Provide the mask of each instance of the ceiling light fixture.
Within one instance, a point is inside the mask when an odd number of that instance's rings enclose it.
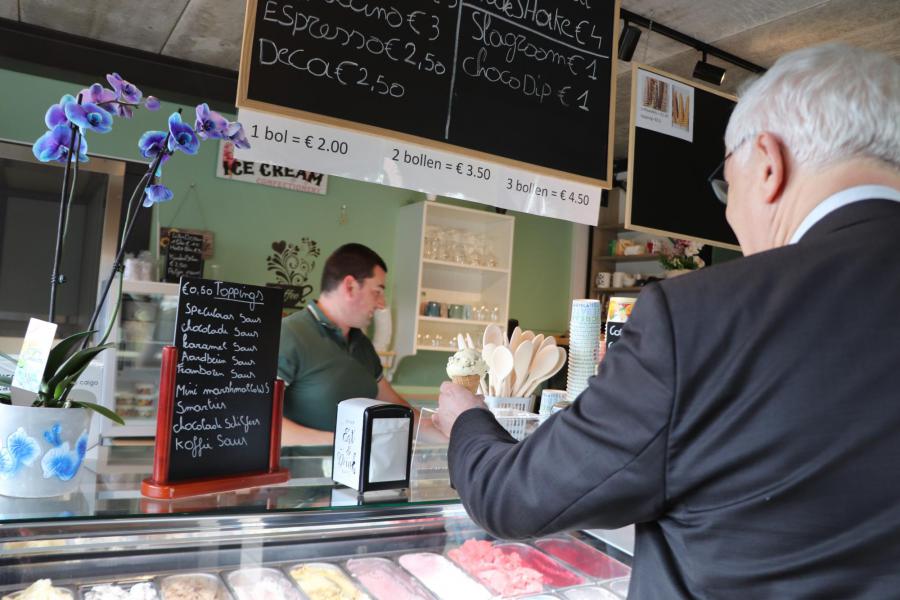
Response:
[[[618,52],[618,58],[623,61],[628,62],[632,59],[642,33],[639,28],[630,24],[626,19],[625,25],[619,37]]]
[[[719,86],[724,82],[726,69],[714,65],[707,62],[707,53],[703,51],[701,60],[697,61],[693,71],[693,78],[701,80]]]

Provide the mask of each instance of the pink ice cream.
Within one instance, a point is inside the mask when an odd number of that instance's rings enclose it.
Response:
[[[589,576],[604,580],[629,575],[631,570],[628,566],[612,558],[590,546],[573,538],[551,537],[537,540],[533,543],[543,551],[574,567]]]
[[[401,566],[418,578],[426,587],[442,600],[488,600],[491,596],[489,591],[469,578],[457,567],[442,556],[432,553],[413,553],[404,555],[399,558]]]
[[[431,597],[419,583],[391,561],[383,558],[374,557],[370,558],[349,559],[346,565],[348,571],[361,582],[376,600],[431,600]]]
[[[585,579],[541,552],[523,544],[508,543],[495,545],[500,549],[517,554],[521,559],[524,567],[538,571],[542,575],[544,585],[554,588],[559,588],[580,585],[586,583]]]
[[[500,549],[491,542],[471,539],[458,548],[449,551],[448,556],[465,570],[496,593],[505,596],[539,593],[544,591],[543,577],[540,572],[524,565],[521,557],[517,553]]]

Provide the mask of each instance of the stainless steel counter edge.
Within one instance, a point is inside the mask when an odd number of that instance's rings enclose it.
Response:
[[[441,503],[437,504],[379,507],[368,506],[334,509],[235,514],[145,516],[134,518],[86,519],[5,522],[0,524],[0,565],[15,564],[26,558],[92,553],[112,553],[138,548],[142,550],[193,547],[200,545],[255,540],[271,541],[284,538],[300,541],[358,536],[363,528],[367,534],[390,535],[443,530],[445,519],[457,517],[468,518],[460,503]]]

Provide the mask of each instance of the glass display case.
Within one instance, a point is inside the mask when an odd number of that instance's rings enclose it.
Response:
[[[155,435],[157,401],[162,347],[173,344],[179,284],[124,280],[123,285],[122,303],[110,337],[116,347],[100,355],[104,366],[104,404],[124,419],[126,424],[121,426],[105,419],[101,420],[101,435],[105,438],[128,437],[149,437]]]
[[[408,489],[361,495],[331,482],[329,457],[295,457],[282,460],[293,476],[286,484],[169,501],[141,498],[138,483],[149,467],[140,466],[127,473],[94,472],[82,480],[79,492],[68,497],[39,500],[0,498],[0,596],[5,597],[45,579],[79,599],[117,597],[108,587],[87,593],[99,585],[140,586],[130,597],[243,599],[288,598],[424,599],[526,597],[573,598],[620,598],[627,589],[631,557],[585,533],[575,532],[511,544],[495,540],[469,519],[445,479],[421,480]]]

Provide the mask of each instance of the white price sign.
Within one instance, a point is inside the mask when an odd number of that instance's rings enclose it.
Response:
[[[597,186],[532,172],[495,162],[477,159],[465,154],[451,152],[344,129],[330,127],[241,108],[238,117],[245,129],[252,148],[234,151],[238,159],[289,166],[299,164],[312,171],[477,202],[502,208],[590,225],[597,225],[602,189]]]

